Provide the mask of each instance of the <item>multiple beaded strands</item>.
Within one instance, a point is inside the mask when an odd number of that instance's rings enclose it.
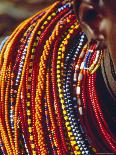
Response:
[[[80,121],[83,128],[86,132],[86,135],[91,142],[92,142],[91,145],[95,147],[91,148],[93,149],[93,151],[101,152],[101,151],[105,153],[106,152],[110,151],[115,153],[116,151],[116,145],[115,136],[112,134],[105,118],[104,112],[102,108],[102,101],[98,95],[99,93],[97,92],[96,83],[96,77],[97,73],[96,71],[100,65],[101,61],[103,57],[103,51],[96,48],[97,47],[96,44],[91,44],[89,48],[89,50],[86,44],[84,48],[83,48],[75,66],[74,81],[75,83],[76,81],[76,91],[77,97],[78,109],[80,116]],[[92,124],[92,128],[91,126],[90,124]],[[99,134],[99,139],[98,137]]]
[[[86,45],[85,46],[87,40],[85,36],[82,32],[76,19],[73,12],[71,3],[62,4],[61,2],[57,2],[25,21],[16,29],[6,42],[1,52],[0,59],[0,69],[1,73],[0,78],[0,142],[1,154],[16,155],[20,154],[45,155],[50,154],[56,155],[79,154],[83,154],[87,155],[92,154],[92,149],[80,124],[79,113],[82,113],[81,105],[78,111],[77,101],[80,106],[80,99],[79,92],[80,94],[79,81],[77,89],[78,96],[77,99],[74,91],[73,93],[73,86],[76,87],[77,81],[73,79],[73,74],[76,78],[78,71],[74,68],[78,69],[85,53]],[[79,74],[79,80],[81,80],[81,74]]]

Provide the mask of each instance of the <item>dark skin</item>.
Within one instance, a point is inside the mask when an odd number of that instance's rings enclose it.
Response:
[[[111,58],[113,62],[115,71],[116,71],[116,0],[80,0],[80,3],[79,0],[74,0],[74,7],[77,17],[80,21],[81,26],[83,30],[86,34],[88,38],[88,42],[94,41],[97,42],[98,46],[99,49],[103,49],[105,50],[104,59],[107,57],[109,51]],[[111,74],[107,66],[106,67],[110,84],[112,89],[114,89],[115,92],[114,92],[116,96],[116,83],[114,83],[111,79]]]

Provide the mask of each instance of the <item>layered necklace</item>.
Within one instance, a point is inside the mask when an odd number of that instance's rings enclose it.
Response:
[[[96,89],[96,70],[100,65],[103,54],[102,51],[96,51],[96,45],[87,46],[87,40],[86,36],[82,31],[73,11],[71,2],[62,3],[58,1],[47,8],[36,14],[19,25],[9,38],[6,39],[4,45],[1,49],[0,60],[0,147],[2,155],[19,155],[23,154],[32,155],[65,155],[69,154],[74,155],[82,154],[85,155],[94,154],[101,149],[106,152],[109,151],[116,152],[116,143],[115,138],[111,133],[103,114]],[[98,133],[100,138],[96,137]]]

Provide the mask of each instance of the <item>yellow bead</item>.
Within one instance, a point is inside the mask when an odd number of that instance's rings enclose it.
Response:
[[[68,122],[66,122],[67,127],[70,123]]]
[[[41,33],[41,31],[38,31],[38,35],[42,34]]]
[[[52,13],[52,16],[55,16],[56,14],[57,13]]]
[[[32,143],[31,146],[34,150],[35,146],[34,143],[33,145]]]
[[[60,64],[62,62],[58,61],[57,60],[57,64]]]
[[[72,25],[71,28],[74,28],[74,25]]]
[[[36,155],[36,151],[33,151],[32,154],[35,155]]]
[[[77,146],[74,147],[76,148],[74,149],[79,150],[79,147]]]
[[[31,97],[30,93],[27,93],[27,98],[30,98]]]
[[[32,133],[32,127],[27,128],[29,129],[29,133]]]
[[[74,151],[74,154],[77,155],[81,155],[81,152],[79,151]]]
[[[61,103],[64,104],[64,101],[65,100],[61,100]],[[63,108],[64,105],[61,107]]]
[[[58,95],[62,98],[63,96],[63,94]]]
[[[33,136],[30,136],[30,140],[33,140]]]
[[[57,81],[59,83],[62,81],[58,78]]]
[[[31,119],[28,119],[28,125],[32,124],[31,123]]]
[[[35,53],[35,49],[32,49],[32,53]]]
[[[57,65],[57,69],[61,68],[60,67],[60,65]]]
[[[62,105],[62,109],[64,110],[65,109],[65,105]]]
[[[94,148],[91,149],[95,152],[96,152],[96,149]]]
[[[74,32],[73,28],[70,32],[72,34]]]
[[[64,43],[66,46],[68,43],[67,39]]]
[[[62,91],[62,89],[59,89],[59,93],[63,92]]]
[[[34,42],[33,46],[36,47],[38,43],[36,42]]]
[[[68,40],[70,37],[69,33],[67,36]]]
[[[68,131],[72,130],[71,129],[71,127],[67,127]]]
[[[47,16],[49,17],[46,19],[51,20],[51,16]]]
[[[44,28],[44,26],[41,26],[42,31]]]
[[[57,69],[57,73],[60,73],[62,71],[58,70]]]
[[[68,18],[67,20],[68,24],[70,21]]]
[[[27,110],[27,115],[30,116],[31,114],[30,110]]]
[[[66,114],[66,112],[67,111],[63,110],[63,114]]]
[[[63,53],[65,51],[65,47],[63,47],[62,49]]]
[[[30,106],[30,101],[28,101],[27,103],[26,101],[27,106]]]
[[[61,85],[62,84],[58,83],[58,87],[61,87]]]
[[[74,141],[75,138],[74,137],[70,137],[71,141]]]
[[[68,133],[69,137],[72,136],[72,132],[70,132]]]
[[[71,142],[73,146],[74,145],[77,143],[74,141]]]
[[[57,75],[57,78],[60,78],[60,75]]]
[[[61,56],[58,56],[58,59],[61,59]]]
[[[44,25],[48,23],[46,20],[44,23]]]
[[[66,116],[63,118],[66,120],[68,120],[68,117]]]

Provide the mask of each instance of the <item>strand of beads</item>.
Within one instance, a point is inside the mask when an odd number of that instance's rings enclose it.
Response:
[[[49,17],[49,19],[50,19],[50,18]]]
[[[27,72],[26,75],[27,75],[26,78],[27,76],[26,81],[26,114],[27,122],[26,122],[27,124],[29,141],[31,149],[32,154],[36,154],[35,145],[36,147],[37,148],[38,148],[37,145],[37,141],[35,139],[35,143],[34,145],[34,140],[35,138],[36,139],[34,135],[35,130],[33,130],[32,123],[32,117],[31,112],[32,114],[31,99],[31,85],[30,85],[32,81],[32,75],[33,67],[33,63],[35,55],[37,45],[39,37],[39,34],[36,38],[34,43],[33,44],[32,49],[30,53],[30,56],[28,64],[26,71]],[[37,149],[37,151],[39,154],[39,149]],[[45,25],[44,23],[44,27],[47,23],[47,21]]]
[[[54,52],[53,51],[53,53],[54,53]]]
[[[9,52],[10,50],[9,50],[12,45],[12,42],[15,41],[16,37],[18,37],[18,34],[20,36],[20,33],[22,30],[25,29],[26,26],[27,26],[28,22],[24,22],[22,25],[18,27],[11,37],[9,37],[8,41],[7,41],[7,44],[6,43],[2,52],[2,55],[4,53],[4,50],[5,50],[6,46],[9,43],[9,49],[7,50],[7,53],[9,54],[8,52]],[[4,63],[3,66],[4,66],[4,70],[5,70],[5,66],[6,64],[4,60]],[[5,56],[5,58],[8,63],[9,61],[7,61],[7,56]],[[10,40],[11,40],[11,46],[9,42],[10,42]],[[3,78],[4,78],[4,73],[3,73]],[[13,36],[15,39],[12,39]],[[13,44],[15,46],[15,44]],[[16,36],[15,33],[16,33]],[[3,90],[3,89],[0,89]],[[2,99],[1,99],[2,102]],[[19,28],[19,30],[18,29]],[[11,49],[12,50],[12,48]],[[3,93],[3,91],[2,92]],[[29,20],[28,20],[29,21]],[[17,30],[18,30],[18,31]],[[19,39],[19,38],[18,38]],[[11,40],[12,39],[12,40]],[[13,55],[14,56],[14,55]],[[10,59],[9,59],[10,60]],[[14,60],[14,59],[13,60]],[[3,84],[4,85],[4,84]],[[4,96],[4,95],[3,96]],[[3,120],[3,119],[2,119]],[[5,125],[4,125],[5,126]],[[4,130],[4,129],[3,130]],[[8,142],[7,142],[8,143]],[[8,153],[9,154],[9,153]]]
[[[6,154],[6,150],[2,141],[1,136],[0,135],[0,145],[1,153],[4,155]],[[6,37],[2,42],[0,46],[0,51],[1,51],[4,45],[8,39],[8,37]],[[1,56],[1,55],[0,54],[0,56]]]
[[[19,88],[17,94],[16,104],[15,109],[15,117],[13,118],[15,118],[14,122],[15,126],[15,147],[17,151],[18,154],[18,145],[17,132],[17,128],[16,119],[18,115],[17,111],[18,113],[18,107],[19,103],[18,105],[19,101],[18,103],[19,100],[21,89],[23,79],[25,71],[25,69],[29,55],[29,54],[31,47],[34,37],[35,34],[38,28],[37,26],[39,26],[39,25],[42,21],[42,17],[41,19],[34,29],[33,34],[31,37],[29,47],[28,45],[27,53],[24,66],[23,67],[22,75],[21,78]],[[43,150],[45,153],[45,149],[42,148]],[[57,4],[52,5],[54,6]],[[42,147],[42,145],[40,146]]]
[[[0,152],[2,155],[6,155],[6,150],[3,143],[2,144],[2,139],[0,137]]]
[[[77,86],[77,97],[79,105],[79,108],[83,109],[82,108],[81,106],[83,106],[84,110],[86,106],[86,102],[83,98],[84,102],[81,101],[81,95],[83,96],[84,91],[85,93],[85,88],[83,93],[82,91],[82,83],[85,85],[84,79],[86,78],[83,78],[83,74],[84,76],[86,72],[87,74],[86,70],[87,68],[88,73],[93,73],[97,69],[99,65],[97,64],[100,64],[101,59],[102,55],[102,52],[101,55],[99,51],[98,51],[94,54],[92,55],[94,56],[91,56],[92,54],[95,49],[96,45],[92,45],[90,49],[88,50],[85,48],[84,52],[80,66],[80,70],[78,75]],[[89,70],[87,66],[91,66],[89,68]],[[78,69],[79,68],[78,66],[80,65],[77,65]],[[82,78],[83,80],[83,82],[82,82]],[[83,125],[84,127],[84,124]]]
[[[85,53],[85,49],[81,54],[81,51],[85,44],[86,40],[79,31],[81,31],[72,11],[72,6],[68,3],[63,5],[57,1],[50,7],[46,9],[44,13],[41,14],[41,19],[37,14],[19,26],[19,32],[15,31],[12,36],[8,40],[2,52],[1,61],[4,55],[6,56],[5,61],[2,65],[2,76],[0,77],[2,85],[0,86],[1,90],[1,105],[2,110],[0,113],[0,124],[1,138],[5,147],[7,155],[15,155],[23,153],[36,155],[37,154],[52,154],[56,155],[69,154],[90,154],[89,145],[87,141],[82,138],[86,138],[82,131],[79,118],[79,114],[80,108],[76,103],[80,104],[81,96],[80,97],[83,70],[83,65],[82,60]],[[74,88],[76,81],[78,86],[77,93],[77,101],[75,98],[73,92],[73,72],[75,77],[79,76],[74,82]],[[100,56],[98,51],[96,55],[97,57],[91,66],[89,71],[93,72],[93,67],[96,67],[99,62],[98,57]],[[9,126],[8,122],[8,99],[9,93],[11,102],[10,113],[11,118]],[[18,51],[11,56],[10,55],[13,51]],[[75,72],[74,69],[76,60],[77,62]],[[78,40],[73,43],[73,38]],[[72,50],[67,49],[72,45]],[[8,71],[10,66],[10,71],[13,69],[12,73]],[[17,40],[21,38],[22,38],[21,42]],[[3,114],[5,109],[5,119]],[[12,60],[11,58],[16,58],[16,60]],[[80,37],[75,37],[76,34]],[[99,113],[99,108],[97,105],[98,111]],[[11,83],[11,89],[10,86],[10,81]],[[12,133],[10,129],[12,129]]]
[[[44,67],[43,62],[46,63],[48,62],[44,62],[49,60],[44,57],[48,56],[47,57],[49,56],[49,51],[47,50],[51,50],[50,49],[49,45],[50,47],[52,42],[51,41],[55,39],[54,35],[56,34],[54,32],[51,37],[50,37],[48,41],[46,41],[46,45],[44,46],[43,55],[42,55],[40,60],[40,64],[39,67],[40,65],[38,80],[38,89],[39,87],[38,92],[35,93],[38,95],[39,93],[40,95],[43,90],[43,86],[45,86],[43,84],[45,80],[42,79],[46,76],[43,75],[45,71],[45,65]],[[41,97],[43,96],[37,96],[40,97],[37,99],[39,99],[38,101],[41,103],[40,100],[39,98]],[[54,21],[50,22],[53,24],[54,24]],[[39,110],[41,109],[41,105],[38,106],[40,107]],[[58,17],[56,18],[60,19],[61,17],[60,18]],[[55,17],[54,20],[56,20]],[[63,12],[65,13],[64,10]],[[38,114],[40,115],[39,112]],[[41,111],[40,112],[41,114]]]
[[[104,149],[102,145],[102,144],[95,140],[96,139],[95,136],[97,137],[97,134],[93,134],[94,130],[89,127],[91,126],[88,126],[88,121],[90,124],[90,121],[95,128],[96,128],[96,132],[102,133],[102,138],[105,136],[107,137],[107,142],[109,141],[108,139],[109,137],[108,132],[108,128],[104,119],[100,108],[100,107],[98,106],[102,104],[98,104],[98,99],[95,91],[95,82],[96,74],[89,76],[83,79],[82,90],[82,100],[85,113],[86,116],[83,117],[85,122],[84,124],[86,128],[88,134],[92,139],[93,142],[95,146],[98,146],[97,149],[100,150],[100,148],[106,152],[108,151],[105,146]],[[88,64],[88,65],[95,66],[91,68],[92,70],[91,69],[92,73],[94,69],[94,71],[97,69],[101,62],[102,56],[102,52],[98,53],[96,52],[91,58]],[[86,119],[87,115],[87,107],[89,110],[89,117],[91,117],[92,118],[88,120]],[[114,148],[110,141],[110,144],[111,144],[113,149],[115,150],[115,146]],[[96,127],[97,122],[99,125],[97,126]],[[102,124],[103,122],[104,126],[103,128]],[[85,55],[85,59],[87,58]],[[100,129],[98,126],[100,125]],[[94,112],[94,113],[92,112],[93,110]],[[96,119],[93,118],[96,117]],[[112,139],[114,138],[109,138]],[[85,87],[86,85],[86,89]],[[101,131],[102,128],[102,132]]]
[[[62,82],[62,77],[61,79],[62,75],[62,70],[61,69],[63,68],[63,64],[62,61],[64,58],[65,46],[67,45],[68,41],[70,38],[71,32],[69,35],[69,33],[71,29],[69,29],[68,32],[68,34],[64,40],[63,40],[58,52],[57,65],[57,83],[59,92],[59,96],[63,111],[64,116],[65,114],[64,118],[66,122],[65,125],[66,123],[66,129],[67,127],[69,137],[70,137],[70,131],[68,129],[69,129],[67,125],[68,124],[66,114],[64,103],[63,93]],[[74,29],[74,26],[70,27],[73,29]],[[71,21],[69,20],[68,20],[69,22]]]
[[[81,84],[83,77],[83,65],[82,61],[84,57],[86,49],[86,45],[85,45],[82,50],[78,58],[75,68],[74,79],[75,84],[76,82],[76,90],[77,100],[79,113],[81,116],[83,112],[82,111],[81,96],[80,97],[81,93]]]
[[[5,97],[4,93],[5,89],[4,85],[5,87],[5,76],[7,69],[6,69],[8,65],[7,64],[9,61],[6,60],[8,59],[9,60],[8,57],[9,59],[8,55],[9,55],[10,48],[12,45],[12,41],[10,45],[10,42],[9,45],[6,50],[6,52],[5,50],[6,46],[3,48],[1,56],[3,53],[4,53],[5,57],[4,56],[5,60],[2,62],[4,62],[2,66],[1,75],[1,108],[3,104],[3,108],[4,106],[5,98],[3,97]],[[4,122],[4,118],[3,120],[1,116],[0,119],[1,124],[0,125],[1,129],[1,133],[4,133],[2,134],[1,135],[3,140],[8,154],[11,154],[12,151],[10,151],[10,145],[9,148],[7,147],[9,144],[8,139],[5,132],[6,132],[6,129],[4,129],[5,125]],[[18,35],[19,31],[18,31],[16,35]],[[13,41],[16,39],[11,40]],[[7,43],[9,40],[8,38],[8,40]],[[4,128],[3,126],[4,123]],[[5,51],[5,54],[4,52]],[[2,58],[1,59],[2,61]],[[11,138],[10,139],[11,141]]]
[[[20,80],[22,72],[22,69],[25,61],[26,53],[29,41],[30,35],[31,35],[31,31],[32,31],[35,25],[35,21],[33,24],[31,23],[32,24],[28,29],[26,33],[25,31],[24,38],[22,46],[23,48],[24,46],[24,50],[22,47],[22,51],[20,50],[21,48],[19,48],[19,51],[17,57],[17,62],[16,60],[15,64],[13,68],[13,71],[12,76],[13,74],[16,75],[16,70],[18,70],[16,80],[17,81],[13,84],[15,85],[14,88],[15,88],[13,92],[12,90],[11,99],[11,101],[14,101],[12,102],[11,103],[11,108],[10,112],[11,116],[10,114],[11,122],[11,127],[13,132],[14,130],[14,119],[13,121],[14,117],[14,113],[15,101],[17,90]],[[15,81],[13,81],[15,78],[13,75],[12,83]],[[19,66],[19,69],[16,68]],[[13,90],[13,86],[12,84],[12,88]],[[26,39],[25,37],[26,35]],[[22,100],[22,97],[21,98]]]
[[[30,121],[31,122],[30,116],[31,117],[30,115],[31,113],[30,109],[31,111],[30,104],[30,100],[31,92],[30,91],[31,87],[28,87],[27,91],[27,100],[28,98],[27,105],[27,118],[30,118],[27,120],[28,124],[28,129],[30,137],[30,139],[31,143],[30,141],[31,145],[30,143],[32,149],[36,148],[35,147],[35,145],[31,142],[33,142],[32,127],[29,125],[31,125]],[[34,59],[35,48],[36,48],[39,36],[37,36],[35,42],[33,44],[32,52],[30,60],[31,69],[29,69],[29,73],[31,76],[31,73],[30,73],[32,70],[32,63]],[[27,81],[27,86],[29,86],[29,84],[31,80],[32,79],[29,75],[28,79],[30,80],[26,80],[29,81],[29,83]],[[35,154],[35,150],[31,151],[34,153],[32,154]],[[47,24],[47,21],[45,25],[44,23],[44,26]],[[41,29],[45,28],[43,27],[41,27]],[[36,33],[39,34],[40,36],[40,33]]]
[[[52,149],[52,153],[55,154],[57,154],[57,143],[55,139],[57,139],[56,131],[55,122],[54,116],[53,112],[54,112],[51,102],[51,96],[50,91],[51,93],[50,88],[51,84],[50,83],[50,73],[48,72],[47,76],[46,91],[47,106],[48,108],[49,120],[48,120],[50,124],[47,126],[47,127],[49,134],[50,141]]]
[[[35,145],[34,140],[32,126],[32,118],[31,114],[32,112],[31,108],[32,110],[31,105],[31,87],[28,87],[30,84],[32,80],[32,73],[33,67],[33,63],[32,63],[34,60],[35,49],[33,47],[32,52],[30,58],[29,62],[30,60],[29,66],[27,66],[26,71],[26,111],[27,125],[29,136],[29,141],[31,149],[32,154],[35,155],[36,155]]]
[[[82,139],[84,138],[80,138],[82,136],[82,133],[81,133],[82,131],[81,130],[79,122],[77,122],[77,116],[74,116],[75,112],[74,112],[75,110],[73,109],[74,105],[72,105],[73,100],[72,100],[71,85],[70,84],[71,83],[71,80],[72,78],[71,78],[71,75],[72,75],[73,64],[71,64],[69,65],[69,63],[71,60],[72,59],[72,62],[74,63],[75,62],[75,60],[78,57],[79,51],[81,51],[81,46],[83,46],[83,44],[85,44],[85,43],[82,43],[79,41],[79,43],[77,47],[77,49],[76,52],[72,52],[73,55],[72,55],[72,58],[70,58],[71,56],[68,55],[67,60],[69,59],[70,61],[68,62],[68,66],[71,66],[65,69],[67,69],[67,75],[66,75],[66,80],[65,80],[66,81],[66,86],[68,86],[66,87],[65,92],[67,94],[65,96],[66,96],[66,98],[68,98],[69,101],[69,103],[67,103],[67,106],[68,106],[67,111],[68,111],[70,117],[71,117],[70,123],[72,124],[73,127],[72,127],[72,130],[75,137],[76,137],[76,141],[77,141],[77,143],[80,148],[80,149],[82,151],[83,154],[86,152],[87,153],[89,149],[88,148],[86,148],[86,144],[87,142],[85,142],[85,144],[84,144],[84,141]],[[83,42],[86,40],[83,38],[84,37],[84,35],[81,36],[82,38],[80,38],[81,41],[83,39]],[[75,118],[76,118],[76,121]],[[74,54],[74,53],[76,53]],[[69,103],[71,103],[69,104]],[[70,109],[68,110],[68,109]],[[76,133],[76,132],[78,132]],[[69,58],[70,58],[70,59]],[[65,101],[66,102],[66,101]],[[80,128],[80,129],[79,128]],[[77,137],[76,136],[77,136]],[[80,136],[80,137],[79,136]],[[82,143],[81,143],[82,142]]]
[[[45,24],[44,25],[40,27],[41,31],[39,30],[37,33],[37,34],[34,44],[33,42],[32,50],[31,54],[32,52],[30,59],[30,65],[31,69],[29,69],[31,73],[29,73],[29,76],[27,82],[28,80],[27,86],[28,96],[35,96],[30,94],[34,94],[33,93],[34,88],[33,90],[33,83],[31,87],[31,84],[30,86],[31,81],[33,81],[32,79],[33,77],[31,77],[31,74],[35,74],[34,72],[32,73],[32,72],[34,69],[34,64],[32,65],[33,60],[34,62],[35,53],[37,50],[36,50],[38,43],[39,37],[45,27],[48,23],[47,21],[43,23]],[[34,107],[35,109],[34,97],[30,97],[32,98],[27,100],[29,100],[27,103],[27,110],[28,108],[27,113],[28,117],[31,117],[32,119],[33,120],[29,119],[28,122],[32,121],[30,122],[32,122],[32,127],[28,127],[29,131],[30,137],[30,140],[33,141],[33,139],[34,139],[37,151],[39,154],[39,150],[37,146],[38,145],[37,142],[37,138],[35,126],[35,112]],[[31,133],[30,132],[31,131],[33,131],[34,134],[32,136],[32,132]],[[53,17],[56,15],[54,12]],[[31,144],[34,148],[35,147],[33,143],[33,145]],[[31,82],[34,83],[35,82],[35,78],[34,78],[34,82]],[[29,115],[32,113],[32,116]],[[35,151],[32,152],[35,154]],[[33,109],[32,110],[32,111],[29,110]],[[37,66],[36,63],[35,65]],[[40,40],[39,42],[41,42]],[[31,105],[32,103],[32,107]],[[30,124],[31,126],[31,123]]]
[[[60,51],[57,51],[59,44],[59,43],[61,39],[61,37],[59,37],[59,40],[58,38],[55,44],[55,48],[53,53],[52,64],[52,79],[53,89],[54,103],[55,111],[57,114],[57,118],[56,116],[60,132],[61,138],[61,139],[63,143],[64,148],[66,148],[66,146],[63,135],[64,135],[62,128],[62,124],[63,125],[62,123],[61,112],[60,108],[61,109],[60,107],[59,100],[57,96],[57,91],[56,87],[57,89],[56,77],[60,76],[58,75],[57,75],[59,71],[58,70],[59,66],[58,62],[56,65],[56,60],[57,56],[59,58],[61,57],[61,55]],[[68,21],[70,21],[65,15],[65,19],[64,20],[62,19],[64,21],[60,21],[60,22],[62,29],[65,27],[65,30],[67,30],[67,26],[66,28],[65,25],[68,25],[69,28],[70,22]],[[59,52],[60,54],[58,56],[57,55]],[[67,153],[67,149],[65,149],[66,151]],[[58,88],[59,90],[59,85]],[[71,16],[70,18],[72,18]],[[62,36],[62,33],[61,34]],[[61,50],[61,47],[60,48]]]
[[[97,140],[97,136],[98,136],[96,123],[97,123],[95,119],[93,118],[95,117],[91,103],[91,101],[89,97],[88,92],[89,87],[88,84],[88,80],[89,76],[92,76],[85,70],[84,69],[84,64],[83,67],[83,72],[85,73],[82,81],[81,82],[81,102],[83,106],[83,109],[84,113],[82,117],[81,118],[81,123],[85,129],[86,133],[88,138],[91,143],[92,149],[95,153],[97,148],[97,151],[99,151],[104,150],[102,151],[107,152],[105,147],[103,147],[101,143],[100,144],[101,140],[102,139]],[[95,60],[96,56],[96,52],[95,51],[93,55],[90,59],[90,62],[86,64],[88,65],[91,65],[94,60]],[[87,52],[85,52],[85,58],[83,58],[82,62],[85,62]],[[92,124],[92,129],[91,126],[89,124]],[[96,147],[96,149],[94,148]],[[91,90],[92,92],[92,89]]]
[[[102,113],[100,105],[98,101],[98,99],[95,86],[95,80],[96,76],[94,75],[93,75],[89,77],[89,91],[92,107],[93,105],[93,111],[94,109],[96,119],[99,127],[99,131],[98,132],[100,131],[102,137],[106,140],[106,144],[111,146],[113,152],[115,152],[116,150],[116,146],[115,148],[116,144],[115,146],[114,136],[110,133],[109,128],[107,125],[107,124]],[[91,86],[90,84],[91,82]],[[91,88],[91,92],[90,90]],[[94,98],[93,96],[94,94]]]

